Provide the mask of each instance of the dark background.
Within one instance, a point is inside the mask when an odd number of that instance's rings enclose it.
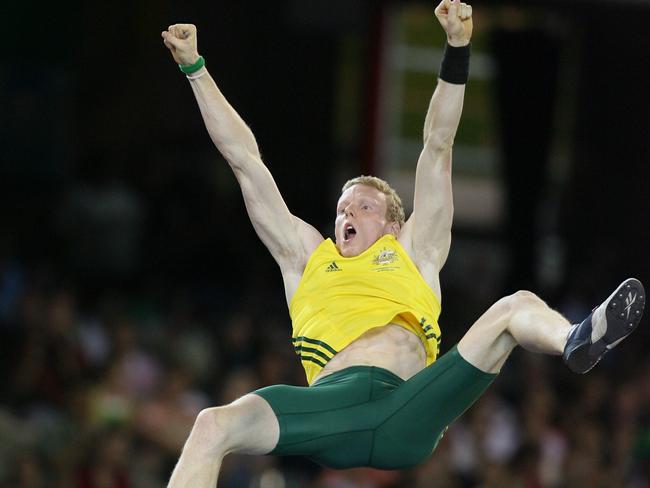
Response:
[[[137,200],[142,219],[132,261],[122,275],[130,283],[152,273],[177,273],[195,281],[197,270],[209,281],[217,268],[230,267],[229,280],[243,275],[232,268],[237,259],[216,259],[240,249],[260,251],[229,176],[206,134],[186,81],[176,72],[156,33],[175,19],[198,23],[200,48],[221,88],[254,131],[262,151],[291,209],[329,234],[331,227],[331,210],[339,183],[330,169],[343,150],[356,156],[358,171],[375,168],[365,144],[369,115],[363,113],[376,101],[362,98],[358,146],[341,148],[334,139],[333,109],[339,38],[352,33],[362,39],[367,66],[362,95],[372,95],[373,56],[382,2],[242,2],[225,3],[102,5],[81,3],[65,10],[52,3],[35,13],[27,6],[10,5],[8,38],[13,40],[2,72],[4,110],[0,167],[5,253],[32,262],[44,262],[68,272],[80,261],[74,241],[82,231],[63,229],[57,211],[75,189],[85,185],[93,191],[119,184]],[[578,4],[536,2],[529,7],[539,16],[541,26],[495,30],[493,47],[498,70],[496,98],[504,152],[503,177],[509,191],[510,238],[523,237],[523,248],[531,248],[535,201],[543,189],[557,91],[556,74],[562,43],[578,44],[580,55],[573,64],[577,99],[569,186],[562,198],[562,234],[570,251],[568,278],[647,275],[649,264],[642,256],[650,229],[642,217],[648,208],[648,192],[643,189],[648,175],[647,68],[648,36],[644,35],[650,10],[641,3],[582,2]],[[549,11],[565,20],[564,33],[553,32],[543,25]],[[511,254],[527,269],[532,257],[519,253]],[[476,5],[487,10],[502,8],[499,1]],[[530,282],[529,272],[520,272],[517,280]]]
[[[82,424],[75,446],[118,431],[126,450],[148,443],[163,450],[156,473],[163,479],[180,448],[138,428],[139,413],[90,428],[84,406],[125,356],[125,343],[137,343],[167,380],[182,370],[185,388],[203,392],[202,407],[231,400],[224,392],[233,370],[251,370],[246,387],[278,381],[303,382],[288,345],[290,330],[278,269],[253,232],[233,177],[207,136],[190,89],[160,40],[160,31],[173,22],[197,23],[200,51],[218,85],[255,133],[265,160],[292,211],[330,236],[341,175],[381,170],[371,147],[378,44],[384,36],[382,14],[398,2],[292,1],[269,2],[80,2],[7,5],[0,99],[0,274],[2,404],[9,426],[27,425],[37,440],[44,427],[33,420],[35,408]],[[650,8],[646,2],[553,2],[529,2],[516,7],[541,22],[537,25],[490,25],[491,52],[497,67],[494,102],[499,128],[502,175],[507,205],[503,225],[487,236],[460,227],[454,235],[471,247],[488,240],[505,248],[506,278],[476,299],[467,283],[490,278],[443,272],[445,351],[493,300],[521,288],[532,289],[573,319],[583,316],[629,274],[649,281],[650,148],[649,97]],[[575,105],[567,183],[555,200],[559,208],[556,230],[565,251],[561,283],[548,287],[538,275],[539,206],[544,193],[561,86],[557,83],[563,46],[574,46],[570,81]],[[75,451],[59,459],[62,444],[46,449],[38,442],[23,442],[14,428],[6,428],[17,440],[6,450],[0,475],[12,480],[8,486],[66,486],[70,479],[81,485],[94,462]],[[352,146],[337,141],[334,120],[341,38],[354,35],[361,44],[357,140]],[[597,377],[613,390],[641,372],[648,340],[645,323]],[[190,359],[173,341],[193,334],[204,339],[207,372],[187,372]],[[505,375],[501,396],[521,410],[526,382],[521,371]],[[574,380],[551,367],[556,379],[548,387],[557,398],[577,395]],[[104,355],[94,352],[86,338],[90,323],[98,323]],[[603,399],[595,426],[607,433],[612,405]],[[506,2],[481,2],[473,7],[487,14],[512,7]],[[133,409],[165,396],[162,379]],[[354,160],[357,167],[340,169],[332,161]],[[489,476],[477,468],[463,483]],[[14,469],[16,456],[25,461],[27,473]],[[562,28],[548,27],[548,18],[562,18]],[[600,453],[611,466],[617,466],[614,453]],[[563,424],[561,401],[552,425]],[[41,479],[42,485],[16,481],[30,476]],[[629,480],[635,470],[625,468],[619,478]],[[432,14],[432,35],[440,34]],[[265,356],[271,345],[281,353]],[[515,354],[515,365],[527,361]]]

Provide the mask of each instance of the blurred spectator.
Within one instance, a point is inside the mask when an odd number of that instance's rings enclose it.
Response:
[[[203,393],[193,389],[193,379],[187,371],[177,366],[172,366],[166,371],[165,378],[160,387],[158,392],[152,399],[145,401],[139,409],[137,416],[137,427],[141,435],[172,454],[179,453],[190,432],[198,413],[210,404]]]
[[[99,432],[88,445],[87,458],[79,468],[77,474],[77,487],[82,488],[128,488],[133,486],[129,471],[130,447],[130,438],[127,431],[120,429],[107,429]]]

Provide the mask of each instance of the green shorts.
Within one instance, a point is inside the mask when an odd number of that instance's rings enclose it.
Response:
[[[432,453],[447,427],[479,398],[496,376],[482,371],[465,361],[455,347],[434,363],[406,381],[385,369],[368,366],[353,366],[326,376],[309,387],[281,385],[266,387],[255,392],[270,404],[280,424],[280,439],[271,455],[304,455],[325,466],[338,469],[366,466],[382,469],[404,469],[421,463]]]

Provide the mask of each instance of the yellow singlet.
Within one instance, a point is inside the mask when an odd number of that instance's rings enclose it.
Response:
[[[426,365],[433,363],[438,355],[441,333],[437,322],[441,309],[440,302],[419,272],[407,253],[394,236],[386,234],[360,255],[347,258],[341,256],[331,239],[324,240],[310,257],[297,290],[289,307],[293,328],[292,338],[295,350],[300,357],[309,385],[325,365],[336,354],[368,330],[391,323],[397,324],[417,334],[424,345],[427,356]]]

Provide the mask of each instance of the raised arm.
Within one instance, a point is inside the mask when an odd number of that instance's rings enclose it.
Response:
[[[263,163],[253,133],[225,98],[204,66],[187,75],[210,137],[233,171],[239,183],[250,219],[258,235],[282,269],[286,284],[287,274],[301,274],[309,256],[323,238],[318,231],[290,213],[269,170]],[[176,62],[183,67],[195,64],[199,58],[195,25],[178,24],[169,27],[167,31],[162,32],[165,46],[170,50]]]
[[[465,90],[467,59],[469,55],[469,44],[472,32],[472,10],[470,6],[457,0],[443,0],[435,10],[436,16],[447,34],[447,47],[439,79],[427,112],[424,129],[424,148],[417,163],[413,211],[403,230],[404,238],[410,240],[414,261],[427,280],[439,294],[438,274],[444,265],[449,252],[453,211],[451,180],[452,147],[461,116]]]

